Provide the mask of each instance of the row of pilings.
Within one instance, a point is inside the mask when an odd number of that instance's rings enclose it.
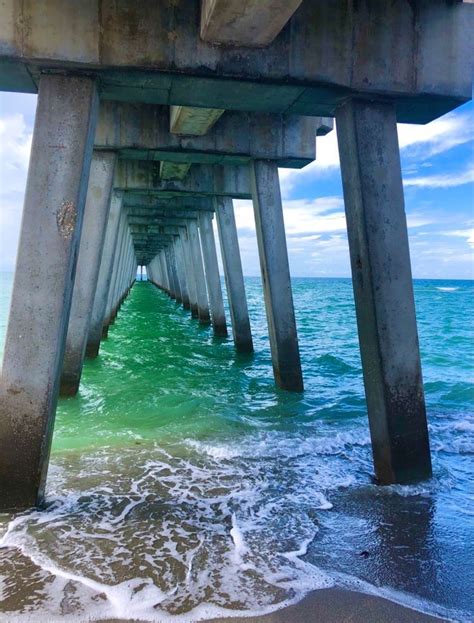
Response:
[[[135,279],[138,265],[146,265],[151,280],[190,310],[204,324],[211,323],[217,336],[227,332],[212,220],[216,217],[235,348],[244,353],[253,349],[232,198],[252,198],[274,376],[280,389],[302,391],[303,385],[286,242],[278,166],[302,166],[315,157],[314,140],[322,121],[315,118],[286,118],[266,115],[258,125],[249,114],[223,116],[206,135],[179,142],[167,135],[158,117],[163,111],[136,105],[133,119],[119,114],[121,103],[99,103],[96,79],[47,73],[41,77],[20,241],[4,354],[0,392],[0,484],[2,509],[24,508],[41,502],[44,493],[57,397],[77,393],[85,356],[98,356],[100,344]],[[338,108],[336,117],[359,336],[376,476],[380,483],[408,482],[429,476],[431,472],[394,104],[348,99]],[[177,179],[169,178],[163,165],[156,169],[157,146],[165,144],[170,151],[158,151],[174,165],[178,160]],[[254,134],[240,144],[228,139],[251,130]]]

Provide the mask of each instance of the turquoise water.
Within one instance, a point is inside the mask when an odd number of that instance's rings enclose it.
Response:
[[[473,620],[474,552],[473,281],[415,281],[415,291],[435,477],[428,483],[407,487],[377,487],[371,482],[372,464],[350,280],[340,279],[293,279],[293,286],[306,390],[301,396],[282,392],[274,388],[260,280],[246,279],[255,349],[254,356],[236,356],[231,339],[216,339],[150,283],[137,283],[102,346],[99,359],[86,362],[79,397],[59,401],[48,486],[47,510],[0,518],[0,588],[3,598],[0,621],[74,621],[112,617],[190,621],[224,612],[264,612],[297,600],[312,589],[340,585],[375,594],[454,620]],[[3,273],[0,288],[0,333],[4,331],[11,277]]]

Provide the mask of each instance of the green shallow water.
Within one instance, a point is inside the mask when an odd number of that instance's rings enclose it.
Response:
[[[472,282],[416,281],[415,288],[435,477],[430,482],[410,487],[377,487],[372,484],[372,465],[350,280],[294,279],[293,284],[306,391],[298,396],[274,388],[260,280],[246,279],[255,349],[254,356],[236,356],[231,339],[217,339],[150,283],[137,283],[102,345],[99,359],[86,362],[78,397],[59,401],[48,485],[48,508],[0,519],[0,587],[1,592],[0,621],[89,620],[117,616],[150,620],[194,620],[219,613],[264,612],[297,600],[310,590],[340,584],[379,595],[456,620],[470,621],[474,616],[472,597],[474,548],[473,335],[474,299]],[[11,276],[3,274],[0,295],[0,331],[4,330]]]

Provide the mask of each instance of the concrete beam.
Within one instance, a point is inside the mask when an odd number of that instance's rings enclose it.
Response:
[[[302,0],[201,0],[201,16],[200,33],[203,40],[212,43],[217,44],[255,48],[269,45],[280,32],[301,4]]]
[[[201,136],[207,133],[210,129],[224,113],[224,109],[205,108],[201,108],[182,106],[170,106],[170,132],[174,134],[180,135]]]
[[[191,212],[181,213],[177,212],[175,213],[171,212],[171,216],[165,213],[142,213],[138,210],[133,210],[132,212],[128,212],[128,221],[130,226],[135,225],[181,225],[185,218],[198,218],[200,212]]]
[[[145,3],[128,0],[117,2],[94,0],[75,2],[9,0],[0,4],[0,89],[36,93],[40,72],[54,68],[60,71],[83,71],[100,78],[102,98],[159,104],[305,115],[334,116],[337,107],[349,96],[395,101],[398,122],[426,123],[472,97],[474,8],[472,4],[442,0],[398,0],[390,3],[371,0],[304,0],[286,27],[267,48],[255,50],[211,45],[200,38],[200,3],[195,0]]]
[[[178,211],[179,210],[183,212],[204,210],[209,209],[209,202],[207,198],[195,197],[186,195],[180,197],[164,198],[160,195],[149,193],[123,192],[123,206],[127,209],[136,207],[141,209]]]
[[[149,225],[135,224],[129,223],[130,232],[134,237],[134,234],[166,234],[179,235],[179,225],[174,226],[165,222],[163,225]]]
[[[255,114],[228,112],[222,117],[218,126],[213,128],[204,136],[181,137],[169,132],[167,107],[109,101],[102,101],[99,113],[99,119],[95,140],[95,149],[117,150],[122,157],[129,159],[164,161],[179,163],[228,164],[232,165],[245,164],[256,158],[272,160],[282,167],[300,168],[313,161],[316,156],[315,138],[320,122],[318,117],[291,116],[268,114]]]
[[[211,196],[220,195],[243,199],[251,199],[251,194],[249,170],[247,165],[229,166],[198,164],[193,164],[189,170],[185,180],[163,180],[160,174],[161,163],[135,160],[126,160],[120,159],[117,166],[114,187],[118,190],[153,193],[167,197],[186,195],[205,196]]]
[[[164,161],[160,161],[160,177],[163,181],[176,180],[182,180],[186,177],[191,166],[191,163],[185,163],[183,164],[174,162]]]

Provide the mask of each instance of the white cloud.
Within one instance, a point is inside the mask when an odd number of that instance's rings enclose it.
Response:
[[[20,225],[24,193],[26,181],[32,136],[32,132],[25,122],[24,116],[18,112],[0,118],[0,251],[0,267],[13,268],[15,261]]]
[[[426,159],[447,151],[459,145],[468,143],[474,139],[474,127],[471,114],[454,111],[428,124],[424,125],[398,124],[398,133],[400,149],[408,151],[411,155],[417,158]]]
[[[404,187],[437,188],[446,188],[455,187],[474,182],[474,167],[471,166],[463,171],[460,171],[443,174],[437,174],[426,176],[409,177],[404,179]]]
[[[24,192],[32,138],[32,130],[26,126],[23,114],[17,113],[5,117],[0,118],[0,166],[1,192],[4,195],[10,192]]]
[[[455,111],[425,125],[397,124],[400,151],[403,155],[412,159],[416,159],[417,164],[462,144],[466,144],[474,140],[474,125],[471,113],[457,112]],[[323,137],[317,137],[317,159],[302,169],[280,169],[280,177],[283,196],[287,197],[296,185],[338,170],[340,166],[336,129],[336,125],[333,131]],[[405,179],[405,185],[432,187],[443,187],[454,186],[466,183],[467,171],[459,174],[448,177],[444,180],[439,176],[430,181],[429,176]],[[412,174],[416,170],[412,168],[408,171]]]
[[[474,228],[470,228],[463,230],[458,230],[448,231],[442,232],[442,235],[447,236],[451,236],[455,237],[464,238],[471,248],[474,248]],[[472,255],[471,260],[472,262]]]
[[[279,169],[279,174],[282,193],[282,197],[288,197],[291,191],[297,183],[304,182],[314,177],[315,178],[329,172],[337,171],[340,165],[336,131],[335,129],[323,137],[318,137],[316,143],[316,160],[311,163],[302,169]]]
[[[286,232],[288,236],[299,234],[307,234],[340,231],[345,229],[345,217],[343,211],[343,201],[341,197],[334,196],[320,197],[313,200],[283,200],[283,206]],[[254,230],[255,226],[252,202],[245,200],[235,200],[234,204],[237,228],[244,234]]]

